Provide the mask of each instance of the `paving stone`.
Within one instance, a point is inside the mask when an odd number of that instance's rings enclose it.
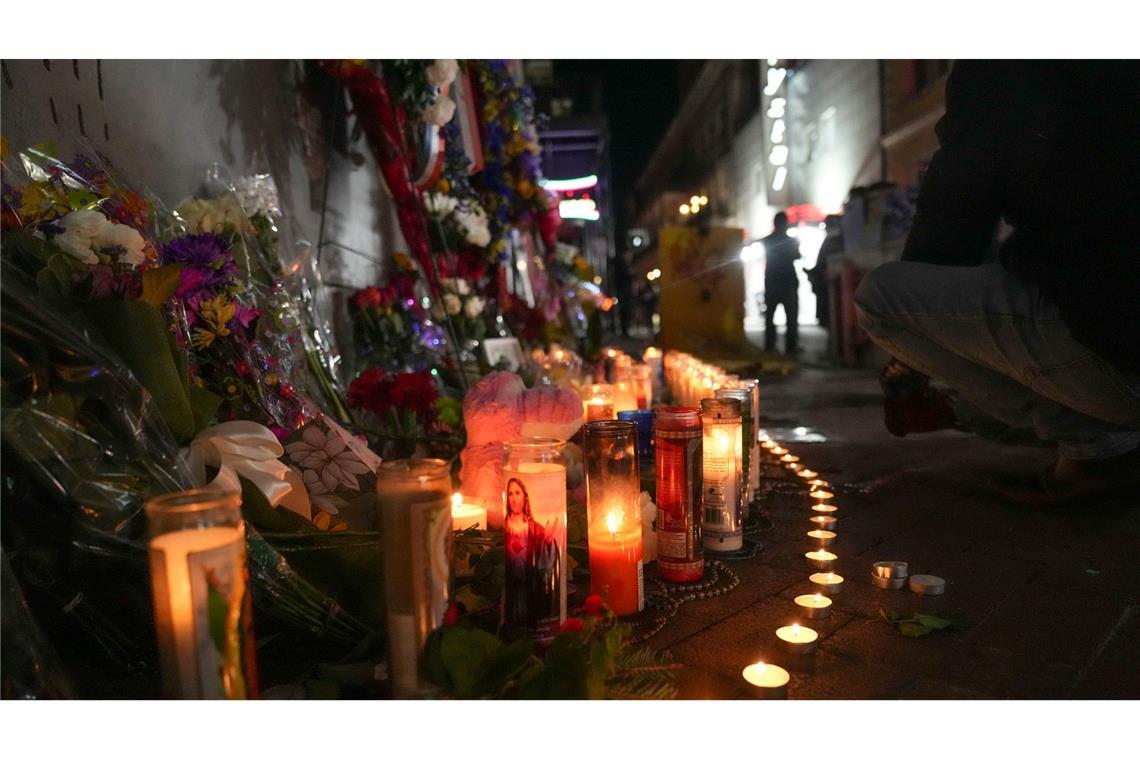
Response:
[[[677,682],[678,692],[677,698],[687,700],[732,699],[741,697],[747,684],[743,680],[739,673],[735,679],[720,675],[714,674],[698,668],[687,666],[678,672]]]
[[[908,699],[931,700],[968,699],[974,700],[983,699],[993,699],[992,695],[982,692],[974,691],[949,683],[933,679],[921,678],[899,696]]]
[[[1067,698],[1071,692],[1078,672],[1072,667],[1042,658],[1039,652],[1029,648],[1002,649],[963,642],[955,642],[953,649],[926,670],[924,677],[949,683],[963,689],[985,693],[1001,699],[1016,699]]]
[[[1140,607],[1132,606],[1126,609],[1094,661],[1080,676],[1076,687],[1071,696],[1080,699],[1140,699]]]

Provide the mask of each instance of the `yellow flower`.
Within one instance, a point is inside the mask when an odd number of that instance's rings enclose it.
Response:
[[[441,193],[445,193],[449,192],[450,188],[450,184],[447,179],[442,179],[437,183],[437,188]]]
[[[205,348],[212,344],[215,338],[229,335],[228,323],[233,319],[235,312],[234,304],[221,294],[202,303],[199,311],[199,315],[207,326],[195,328],[194,334],[192,339],[195,346],[199,348]]]

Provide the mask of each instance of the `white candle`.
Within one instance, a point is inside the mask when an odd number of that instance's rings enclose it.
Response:
[[[834,494],[824,490],[814,490],[809,494],[810,498],[819,500],[821,502],[825,502],[829,499],[833,498]]]
[[[814,594],[800,595],[794,598],[795,604],[801,608],[801,613],[805,617],[811,619],[819,619],[828,617],[830,615],[832,603],[831,599],[818,593]]]
[[[792,654],[803,655],[812,653],[815,649],[818,636],[816,630],[797,624],[782,627],[777,630],[777,635],[786,651]]]
[[[743,677],[754,689],[753,693],[758,697],[764,699],[783,699],[786,695],[786,688],[790,678],[788,671],[778,666],[758,662],[744,668],[742,672]]]
[[[460,531],[475,527],[487,530],[488,528],[486,507],[480,504],[464,501],[462,494],[457,493],[452,496],[451,514],[453,531]]]
[[[810,520],[816,527],[817,529],[831,531],[835,530],[837,522],[837,518],[827,515],[816,515],[810,518]]]
[[[812,510],[819,513],[830,514],[838,511],[838,507],[834,505],[821,503],[812,506]]]
[[[825,548],[833,543],[836,537],[836,533],[831,531],[820,529],[816,529],[811,531],[807,532],[808,537],[818,541],[821,548]]]
[[[819,474],[814,471],[806,468],[798,471],[797,475],[802,478],[809,479],[816,478],[817,474]]]
[[[811,575],[809,578],[816,593],[833,596],[840,592],[844,581],[843,577],[833,572],[819,572]]]
[[[822,549],[805,553],[805,557],[813,567],[822,570],[830,570],[838,556],[823,549]]]

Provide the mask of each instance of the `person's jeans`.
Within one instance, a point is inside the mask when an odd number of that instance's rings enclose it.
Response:
[[[784,309],[786,323],[785,342],[785,353],[793,353],[798,347],[798,294],[796,286],[790,287],[781,287],[770,289],[766,287],[765,292],[765,348],[769,351],[774,351],[776,347],[776,331],[774,320],[776,307],[782,305]]]
[[[1140,375],[1118,368],[1076,340],[1063,321],[1055,304],[1041,293],[1038,287],[1009,273],[996,263],[973,267],[957,267],[898,261],[882,265],[865,276],[855,295],[859,323],[875,343],[906,364],[956,389],[966,400],[1009,427],[1032,427],[1041,439],[1057,442],[1059,453],[1073,459],[1099,459],[1126,453],[1140,445]],[[1119,330],[1136,329],[1135,325],[1119,325]]]

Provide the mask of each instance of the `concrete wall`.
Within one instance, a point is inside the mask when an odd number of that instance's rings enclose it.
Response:
[[[194,191],[212,165],[218,164],[222,176],[234,178],[259,170],[273,173],[287,218],[286,235],[296,241],[309,241],[314,256],[320,231],[325,162],[328,158],[329,194],[318,264],[331,296],[325,306],[344,336],[344,295],[347,290],[376,282],[386,255],[402,245],[391,206],[364,141],[351,147],[364,159],[356,161],[325,150],[319,113],[300,98],[301,63],[296,61],[122,60],[5,60],[0,96],[0,126],[13,154],[24,146],[53,142],[58,156],[68,161],[78,152],[99,151],[108,157],[126,182],[147,187],[171,208]],[[289,252],[282,250],[283,260],[290,262]]]

